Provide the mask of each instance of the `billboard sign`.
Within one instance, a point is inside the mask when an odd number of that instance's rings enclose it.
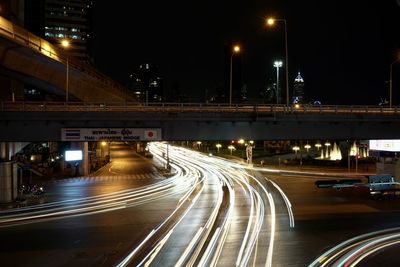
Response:
[[[83,159],[83,155],[82,150],[66,150],[65,153],[65,161],[78,161]]]
[[[64,141],[157,141],[161,140],[161,128],[61,128],[61,140]]]
[[[382,151],[399,152],[400,150],[400,139],[396,139],[392,140],[369,140],[369,149],[372,150]]]

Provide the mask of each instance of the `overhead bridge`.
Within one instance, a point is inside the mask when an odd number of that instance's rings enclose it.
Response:
[[[94,67],[68,55],[67,51],[61,49],[38,37],[21,27],[10,22],[2,17],[0,17],[0,74],[7,77],[11,77],[18,80],[49,92],[55,95],[65,96],[68,90],[69,99],[73,99],[81,101],[134,101],[134,96],[124,87],[110,78],[96,70]]]
[[[60,141],[62,129],[69,128],[75,128],[79,129],[90,128],[108,129],[117,128],[160,129],[161,133],[160,140],[230,140],[240,138],[251,140],[301,140],[324,139],[398,139],[400,135],[400,111],[399,107],[361,106],[303,106],[298,109],[279,105],[238,105],[191,103],[149,103],[148,105],[132,103],[88,102],[76,103],[45,102],[0,102],[0,141],[20,142],[37,141]]]

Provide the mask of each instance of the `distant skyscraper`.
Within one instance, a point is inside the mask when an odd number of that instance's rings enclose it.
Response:
[[[262,103],[276,103],[276,81],[275,81],[271,78],[269,78],[266,83],[265,86],[260,89],[259,94],[262,100]]]
[[[303,103],[304,101],[304,81],[299,71],[298,74],[296,78],[295,79],[293,87],[293,94],[292,103]]]
[[[90,58],[89,48],[91,39],[92,25],[92,15],[93,1],[87,0],[27,0],[25,3],[25,28],[37,35],[56,45],[60,45],[62,40],[67,39],[70,43],[69,54],[83,61],[87,62],[91,61]]]
[[[130,75],[129,79],[129,83],[128,87],[134,92],[138,100],[141,100],[146,103],[151,102],[159,102],[163,101],[163,84],[162,79],[159,75],[158,68],[151,64],[147,63],[145,64],[141,64],[137,70],[132,74]]]

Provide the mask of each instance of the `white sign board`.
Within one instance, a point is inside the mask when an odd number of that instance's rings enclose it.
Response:
[[[64,141],[157,141],[161,140],[161,129],[157,128],[61,128],[61,140]]]
[[[399,152],[400,150],[400,139],[397,139],[393,140],[369,140],[369,149],[372,150],[384,151]]]
[[[65,153],[65,161],[77,161],[82,160],[83,156],[82,150],[66,150]]]

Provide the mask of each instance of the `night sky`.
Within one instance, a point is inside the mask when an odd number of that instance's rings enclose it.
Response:
[[[377,104],[381,97],[389,98],[389,66],[396,59],[400,46],[400,0],[336,1],[273,1],[269,0],[229,1],[225,0],[157,1],[131,1],[113,0],[112,4],[108,1],[96,1],[94,19],[94,61],[99,70],[122,83],[126,82],[129,73],[142,63],[151,63],[158,66],[166,90],[176,84],[195,100],[204,95],[205,90],[211,90],[224,85],[225,57],[224,50],[227,45],[238,42],[242,47],[242,82],[247,84],[249,97],[257,97],[260,89],[265,86],[267,79],[276,79],[276,70],[273,66],[273,60],[278,59],[284,60],[284,31],[283,22],[272,28],[265,27],[265,18],[270,15],[287,20],[289,65],[289,76],[291,82],[300,70],[305,82],[305,94],[308,99],[319,99],[324,104]],[[393,85],[393,104],[400,105],[400,66],[394,66]],[[284,78],[284,69],[281,69],[281,77]]]

